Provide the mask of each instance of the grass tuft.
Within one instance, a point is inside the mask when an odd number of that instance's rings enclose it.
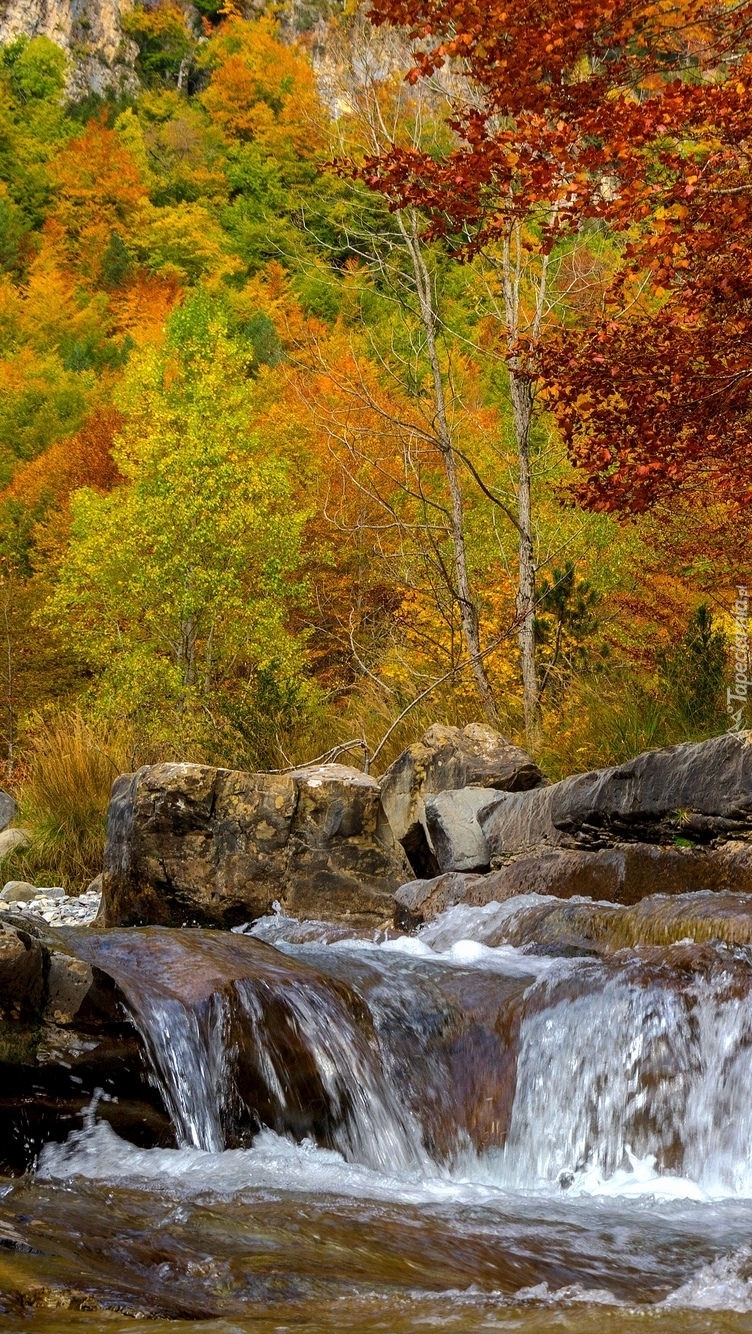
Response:
[[[69,893],[79,892],[101,871],[109,795],[115,776],[131,768],[133,757],[129,736],[112,726],[93,726],[76,711],[34,720],[25,757],[26,776],[19,788],[20,822],[31,834],[31,846],[15,851],[2,862],[2,879],[18,878],[42,885],[62,885]]]

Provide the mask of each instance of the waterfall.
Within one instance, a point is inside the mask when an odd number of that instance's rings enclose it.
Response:
[[[351,989],[253,939],[217,932],[150,929],[91,933],[76,941],[78,951],[116,980],[144,1045],[154,1081],[171,1118],[178,1145],[215,1153],[248,1141],[265,1126],[303,1138],[309,1136],[338,1150],[346,1159],[384,1170],[403,1171],[429,1165],[418,1122],[387,1078],[379,1040],[367,1007]]]
[[[752,1018],[748,950],[715,945],[650,947],[602,958],[538,958],[505,945],[494,948],[467,940],[473,931],[487,938],[493,914],[465,910],[442,930],[439,950],[422,941],[378,946],[356,941],[271,946],[251,937],[204,931],[131,930],[76,935],[76,950],[116,980],[140,1034],[178,1145],[212,1152],[248,1145],[262,1128],[337,1150],[346,1161],[386,1173],[450,1174],[471,1157],[488,1162],[493,1181],[513,1189],[566,1186],[588,1171],[605,1181],[637,1160],[650,1160],[659,1174],[690,1179],[709,1192],[744,1193],[752,1189]]]
[[[504,1155],[503,1175],[506,1182],[519,1188],[558,1180],[566,1186],[583,1170],[592,1169],[606,1179],[635,1159],[651,1159],[659,1171],[686,1177],[711,1191],[740,1192],[752,1189],[752,1009],[728,988],[726,976],[703,978],[680,990],[671,971],[642,983],[635,980],[632,966],[625,975],[613,977],[595,989],[545,1005],[545,995],[529,996],[530,1009],[521,1026],[516,1089]],[[547,979],[538,986],[543,994],[551,984]]]

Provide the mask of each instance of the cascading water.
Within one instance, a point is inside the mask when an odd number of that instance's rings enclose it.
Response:
[[[515,1097],[504,1155],[504,1180],[518,1188],[557,1180],[570,1182],[577,1172],[593,1168],[605,1179],[629,1165],[630,1156],[653,1159],[658,1170],[686,1177],[711,1190],[752,1190],[752,1009],[713,993],[710,983],[701,991],[679,992],[665,984],[640,985],[614,977],[599,991],[563,1000],[528,1016],[522,1025]]]
[[[631,1331],[631,1308],[650,1309],[662,1334],[692,1331],[692,1310],[721,1312],[696,1330],[741,1332],[752,1314],[752,951],[684,942],[597,954],[586,945],[560,953],[534,939],[541,900],[453,910],[414,938],[370,941],[279,918],[264,920],[247,936],[197,931],[60,932],[68,947],[114,980],[132,1015],[174,1128],[176,1148],[136,1148],[95,1117],[65,1145],[45,1148],[35,1177],[0,1190],[0,1233],[55,1265],[88,1275],[86,1290],[151,1313],[232,1322],[235,1329],[265,1334],[292,1323],[306,1334],[332,1329],[416,1331],[434,1323],[458,1334],[490,1329],[549,1330],[551,1305],[565,1331]]]

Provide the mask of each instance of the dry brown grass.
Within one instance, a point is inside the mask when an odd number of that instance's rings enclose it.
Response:
[[[76,711],[33,720],[23,764],[27,775],[18,790],[22,824],[31,832],[31,846],[8,857],[3,865],[3,877],[16,876],[36,884],[61,884],[70,892],[79,892],[101,870],[106,817],[111,787],[117,774],[130,770],[134,759],[131,735],[112,725],[93,725]]]

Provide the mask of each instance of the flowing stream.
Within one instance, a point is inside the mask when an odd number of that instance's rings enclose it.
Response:
[[[125,1331],[144,1315],[149,1330],[231,1334],[332,1331],[545,1331],[749,1331],[752,1323],[752,950],[713,943],[639,946],[609,955],[520,944],[529,905],[453,909],[413,938],[367,940],[338,927],[266,918],[248,934],[196,931],[63,929],[58,936],[67,948],[108,975],[120,990],[174,1133],[174,1146],[138,1147],[116,1136],[96,1101],[67,1143],[46,1145],[32,1175],[0,1181],[0,1331]]]

